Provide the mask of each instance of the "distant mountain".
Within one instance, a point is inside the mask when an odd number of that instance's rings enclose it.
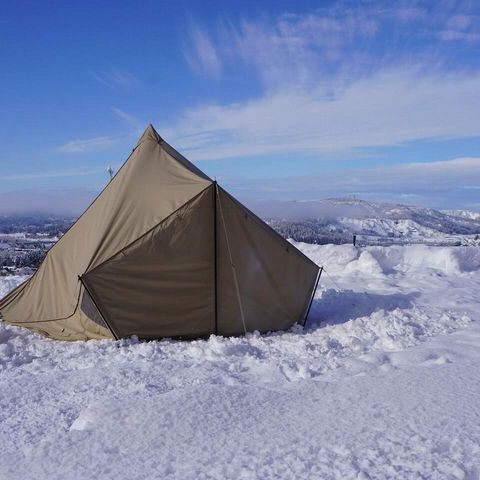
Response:
[[[297,202],[266,201],[251,203],[251,207],[263,218],[267,219],[272,226],[285,236],[289,236],[299,241],[308,241],[312,243],[350,243],[354,234],[365,243],[419,243],[464,245],[480,243],[480,213],[464,211],[439,211],[435,209],[397,204],[382,203],[346,198],[333,198],[315,201]]]
[[[476,212],[467,210],[442,210],[442,212],[448,215],[455,217],[465,218],[475,220],[479,220],[480,222],[480,212]]]

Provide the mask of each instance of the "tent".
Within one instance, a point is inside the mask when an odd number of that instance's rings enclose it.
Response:
[[[26,327],[56,339],[72,340],[127,337],[133,335],[146,340],[168,337],[192,338],[206,336],[213,333],[226,336],[257,330],[264,332],[289,328],[296,322],[304,324],[319,277],[319,267],[164,141],[150,124],[146,129],[130,156],[107,186],[72,226],[51,249],[35,274],[0,301],[0,314],[6,322]]]

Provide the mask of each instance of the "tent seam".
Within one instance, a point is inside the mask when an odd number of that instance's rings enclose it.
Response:
[[[211,188],[211,184],[192,197],[170,214],[134,240],[124,247],[116,252],[115,253],[93,268],[84,272],[81,276],[85,276],[93,272],[107,263],[115,257],[120,254],[143,238],[165,222],[171,217],[177,213],[191,202],[196,199],[202,194],[209,188]]]

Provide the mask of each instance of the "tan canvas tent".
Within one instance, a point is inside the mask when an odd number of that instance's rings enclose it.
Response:
[[[51,249],[35,274],[0,301],[0,314],[6,322],[26,327],[56,339],[70,340],[127,337],[133,335],[146,339],[169,337],[195,338],[211,334],[236,335],[255,330],[264,332],[289,328],[296,322],[304,324],[319,276],[318,267],[169,145],[149,125],[128,159],[107,186],[67,232]]]

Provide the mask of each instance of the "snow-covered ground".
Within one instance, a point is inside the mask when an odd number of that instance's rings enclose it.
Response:
[[[403,246],[356,248],[349,245],[298,245],[306,254],[326,268],[306,328],[297,327],[288,332],[233,338],[211,337],[207,340],[187,342],[168,341],[142,342],[134,340],[63,343],[46,339],[19,328],[0,323],[0,479],[272,479],[480,479],[480,247]],[[13,287],[21,278],[0,279],[0,297]]]

